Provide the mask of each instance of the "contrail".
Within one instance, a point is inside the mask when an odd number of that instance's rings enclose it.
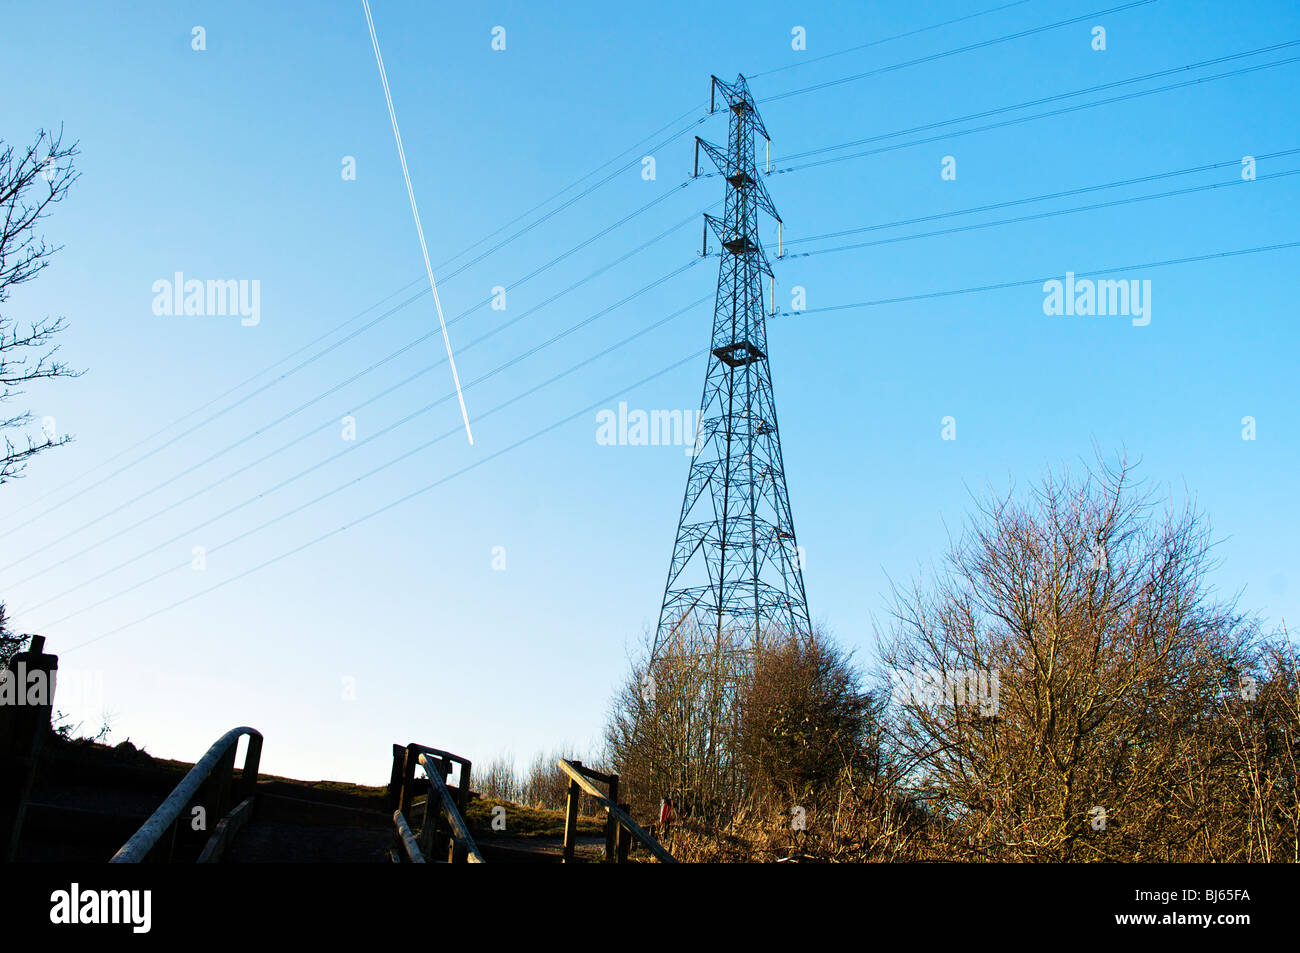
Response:
[[[431,264],[408,169],[403,146],[381,54],[374,28],[368,0],[362,0],[395,138],[396,144],[432,294],[439,321],[451,371],[469,443],[473,446],[473,437],[463,395]]]

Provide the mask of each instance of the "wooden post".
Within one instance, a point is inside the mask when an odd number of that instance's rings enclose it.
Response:
[[[605,862],[610,863],[616,862],[616,856],[618,832],[620,826],[612,813],[607,813],[607,817],[605,833]],[[619,779],[617,774],[612,774],[608,784],[608,799],[617,806],[619,791]]]
[[[0,785],[0,855],[7,863],[14,861],[42,747],[49,732],[59,657],[44,653],[44,636],[33,636],[28,650],[15,655],[5,669],[4,677],[17,703],[0,705]],[[29,688],[38,689],[43,686],[43,692],[29,692]]]
[[[387,791],[388,809],[395,811],[399,809],[401,801],[402,774],[405,762],[405,745],[392,744],[393,762]]]
[[[400,809],[404,815],[409,815],[414,794],[414,780],[419,754],[417,747],[409,745],[405,748],[400,790]]]
[[[470,796],[471,768],[471,761],[462,761],[457,796],[458,807],[463,819],[467,814]]]
[[[616,829],[617,844],[616,849],[617,863],[627,863],[631,846],[634,838],[631,832],[620,825]],[[630,804],[622,804],[618,806],[626,813],[630,813]]]
[[[576,843],[579,802],[581,789],[577,782],[570,780],[566,805],[566,814],[562,858],[564,863],[573,863]],[[576,768],[581,769],[581,762],[576,760],[571,762]]]
[[[434,856],[447,856],[450,860],[451,828],[444,815],[444,807],[441,796],[435,790],[435,786],[431,780],[427,795],[427,802],[434,810],[432,851]],[[451,763],[444,759],[432,760],[432,766],[445,785],[451,769]],[[426,754],[426,761],[430,760]]]
[[[240,803],[255,795],[258,776],[260,768],[260,759],[263,741],[259,735],[249,735],[240,780],[236,801]],[[252,807],[256,809],[256,802]]]
[[[431,786],[429,794],[426,798],[423,821],[421,825],[419,838],[417,842],[425,856],[431,861],[435,858],[434,847],[434,833],[440,813],[434,803]]]

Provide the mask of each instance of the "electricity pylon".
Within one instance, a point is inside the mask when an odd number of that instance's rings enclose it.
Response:
[[[727,184],[723,219],[705,214],[704,253],[712,230],[721,246],[713,329],[696,442],[684,497],[653,650],[655,655],[669,646],[690,651],[686,640],[704,639],[711,646],[725,645],[739,651],[755,648],[764,636],[806,634],[811,626],[786,485],[768,357],[763,276],[774,286],[773,272],[758,236],[759,211],[782,223],[755,166],[755,134],[771,142],[743,76],[730,85],[713,76],[710,112],[715,110],[720,92],[730,112],[727,149],[696,139],[695,173],[698,177],[701,149],[712,161]]]

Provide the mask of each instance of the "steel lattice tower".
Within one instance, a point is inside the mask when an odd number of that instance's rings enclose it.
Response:
[[[730,85],[712,76],[710,113],[722,93],[730,113],[727,150],[696,138],[696,176],[701,149],[711,158],[727,184],[723,219],[705,214],[705,252],[710,229],[722,244],[713,326],[694,457],[687,483],[653,651],[684,641],[686,633],[741,650],[755,646],[762,635],[808,633],[810,621],[784,472],[767,348],[763,277],[775,280],[758,235],[759,210],[782,222],[755,167],[755,133],[770,141],[743,75]]]

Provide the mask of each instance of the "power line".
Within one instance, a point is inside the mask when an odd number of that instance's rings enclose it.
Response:
[[[635,165],[635,160],[627,166],[624,166],[619,169],[616,169],[614,174],[605,178],[590,188],[586,190],[578,196],[576,196],[568,202],[556,209],[554,209],[541,219],[532,223],[522,230],[518,232],[506,239],[507,242],[511,240],[521,234],[528,229],[534,227],[544,221],[548,218],[552,216],[565,207],[566,207],[574,201],[581,197],[581,195],[591,191],[591,189],[597,187],[605,182],[609,181],[623,170],[627,168],[631,165]],[[867,44],[863,45],[863,47],[857,47],[862,48],[866,46],[870,46],[877,45],[881,43],[887,42],[891,39],[895,39],[910,35],[914,35],[921,32],[925,32],[926,30],[936,28],[943,25],[950,24],[955,22],[959,22],[963,20],[971,19],[977,16],[983,15],[983,13],[977,13],[964,17],[953,19],[955,20],[946,21],[945,24],[937,24],[931,27],[921,28],[917,30],[910,31],[904,34],[898,34],[897,36],[890,38],[886,38]],[[180,478],[197,468],[211,461],[215,457],[209,457],[208,459],[197,465],[183,472],[170,480],[166,481],[158,486],[154,487],[152,491],[148,491],[143,495],[148,495],[148,493],[153,492],[169,484],[175,480]],[[127,505],[133,503],[143,497],[136,497],[135,500],[129,501],[116,509],[102,515],[95,520],[91,520],[92,524],[102,519],[119,511]],[[314,400],[305,405],[304,405],[292,411],[287,415],[283,416],[269,425],[267,426],[274,426],[290,416],[292,416],[311,404],[315,402]],[[408,299],[396,308],[391,310],[380,316],[380,320],[385,319],[396,311],[410,303],[418,296],[414,296]],[[48,544],[40,550],[37,550],[36,553],[42,552],[44,548],[48,548],[48,546],[53,545],[64,540],[68,538],[68,536],[72,535],[87,527],[83,526],[77,530],[74,530],[72,534],[68,534],[55,540]],[[243,440],[237,442],[237,443],[226,448],[226,451],[221,452],[226,452],[231,449],[239,445],[252,437],[257,435],[261,431],[258,431]],[[661,146],[672,140],[683,134],[687,130],[680,130],[672,135],[664,143],[660,143]],[[476,262],[482,259],[483,255],[480,255],[479,257],[468,263],[456,272],[453,273],[453,276]],[[682,118],[687,114],[683,114],[683,117],[679,117],[667,126],[662,128],[666,129],[669,128],[677,123]],[[1006,9],[1009,6],[1014,6],[1019,4],[1008,4],[1000,7],[994,8],[994,10]],[[328,394],[338,389],[337,387],[323,395],[320,395],[319,399],[323,399],[324,396],[328,396]],[[209,417],[208,420],[203,421],[199,426],[202,426],[214,418]],[[647,138],[652,138],[660,132],[664,130],[662,129],[657,131],[650,137]],[[839,53],[833,54],[827,54],[830,55],[839,55],[848,51],[839,51]],[[696,121],[696,124],[703,121],[703,120],[708,117],[704,117]],[[354,376],[353,378],[344,383],[350,383],[356,379]],[[503,230],[508,226],[503,226],[503,229],[498,229],[498,233]],[[186,435],[186,434],[183,434],[174,439],[178,439]],[[23,523],[18,529],[29,524]],[[337,342],[336,346],[340,344],[344,342]],[[488,249],[489,254],[493,249]],[[375,365],[372,366],[369,370],[373,369]],[[995,12],[993,11],[983,11],[986,12]],[[373,321],[371,325],[366,327],[373,326]],[[84,548],[81,553],[85,552]],[[593,173],[589,173],[589,177]],[[481,244],[484,240],[480,240]],[[28,555],[36,555],[34,553]],[[611,163],[606,163],[607,166]],[[499,245],[495,247],[500,247],[500,243]],[[187,431],[187,433],[194,431]],[[340,387],[345,385],[339,385]],[[250,397],[255,395],[249,395]],[[298,441],[294,441],[295,444]],[[140,462],[138,460],[134,462]],[[27,577],[29,579],[33,577]],[[74,557],[68,557],[71,558],[76,558]],[[611,160],[612,162],[616,160]],[[228,410],[232,408],[227,408]],[[143,457],[139,459],[144,459]]]
[[[173,427],[236,392],[270,371],[353,323],[366,313],[381,305],[385,301],[418,283],[421,279],[415,279],[380,301],[322,335],[316,338],[214,398],[108,458],[84,471],[79,475],[24,505],[13,514],[20,513],[77,482],[135,449],[148,443]],[[670,122],[573,182],[499,228],[437,266],[441,269],[502,232],[507,228],[525,218],[607,167],[626,154],[640,150],[644,143],[676,125],[702,107],[698,105],[692,107]],[[544,222],[628,169],[634,167],[639,160],[635,158],[632,161],[621,166],[608,176],[592,185],[560,206],[499,242],[449,275],[447,281]],[[1010,3],[922,28],[916,29],[807,60],[766,71],[766,73],[774,73],[873,46],[915,35],[945,26],[972,19],[1019,5],[1028,0],[1020,0],[1016,3]],[[198,425],[176,436],[150,453],[135,460],[111,474],[107,479],[111,479],[132,466],[156,452],[167,447],[244,402],[241,400],[206,419]],[[282,375],[270,384],[254,392],[253,396],[264,391],[340,345],[351,340],[359,334],[373,327],[380,322],[376,321],[368,324],[357,332],[316,355]],[[664,147],[710,117],[704,116],[694,120],[684,129],[679,130],[664,140],[652,146],[652,150]],[[1060,23],[1052,24],[1016,35],[1025,35],[1062,25],[1067,21]],[[958,50],[947,51],[930,58],[937,58],[965,50],[969,48],[962,48]],[[988,41],[980,45],[989,45],[1012,37],[1006,37]],[[1141,0],[1140,3],[1129,4],[1115,10],[1150,2],[1155,0]],[[404,307],[422,295],[416,295],[404,302],[400,307]],[[383,320],[399,309],[392,309],[378,320]],[[70,501],[73,497],[47,510],[46,513]],[[848,81],[863,76],[859,75],[838,82]],[[13,529],[18,529],[29,524],[30,520]],[[890,69],[913,64],[898,64]]]
[[[421,279],[415,279],[379,301],[285,356],[196,408],[179,417],[138,441],[89,468],[70,480],[63,483],[20,507],[9,515],[16,515],[71,486],[97,471],[165,433],[173,427],[208,408],[255,381],[262,376],[347,327],[373,309],[380,306],[389,299],[419,283]],[[526,211],[522,213],[437,266],[440,270],[507,229],[571,190],[609,166],[625,155],[641,150],[646,142],[656,137],[679,123],[701,108],[703,103],[690,108],[676,118],[595,168]],[[1017,0],[1017,2],[1009,3],[925,27],[919,28],[874,41],[776,68],[755,75],[765,75],[772,74],[885,43],[912,36],[950,25],[976,18],[1020,5],[1029,0]],[[548,220],[556,214],[610,181],[626,170],[635,166],[639,160],[635,159],[619,167],[607,177],[592,185],[557,208],[509,236],[449,275],[447,280],[518,238],[523,234]],[[703,116],[692,121],[686,128],[679,130],[661,142],[652,147],[652,150],[663,147],[690,131],[690,129],[707,120],[709,116]],[[1048,25],[1016,35],[1026,35],[1062,25],[1068,20],[1061,23]],[[190,434],[197,428],[191,428],[157,449],[161,449]],[[965,47],[958,50],[950,50],[929,58],[938,58],[976,47]],[[1125,9],[1130,6],[1138,6],[1155,0],[1140,0],[1140,2],[1126,5],[1112,10]],[[138,459],[108,476],[109,480],[140,460]],[[275,380],[275,384],[300,369],[301,365]],[[1013,37],[1006,37],[988,41],[980,45],[989,45]],[[850,77],[834,82],[848,82],[868,74],[862,74],[854,77]],[[897,64],[887,69],[894,69],[915,63]],[[377,322],[372,322],[360,330],[364,331],[374,326]],[[793,91],[781,95],[782,97],[794,94],[801,91]],[[327,351],[315,356],[306,363],[324,355]],[[403,305],[409,304],[413,299],[408,299]],[[351,340],[354,335],[344,340]]]
[[[444,397],[424,406],[348,448],[321,460],[280,483],[189,529],[169,540],[42,602],[23,606],[21,611],[30,612],[141,559],[165,546],[222,518],[347,455],[353,455],[356,450],[439,406],[448,398]],[[289,448],[338,423],[332,418],[289,443],[278,446],[268,454],[227,474],[200,490],[159,510],[123,529],[14,583],[15,587],[41,576],[94,549],[125,534],[260,465]],[[543,350],[659,286],[681,275],[700,262],[701,258],[692,258],[687,263],[505,362],[473,381],[469,386],[476,386]],[[707,296],[648,326],[616,346],[620,346],[677,317],[706,300]],[[359,409],[441,365],[441,360],[427,367],[353,409]],[[476,339],[464,349],[468,350],[509,326],[504,325]]]
[[[999,122],[863,151],[824,159],[773,170],[772,175],[784,174],[853,159],[867,157],[909,147],[995,129],[1129,100],[1199,84],[1229,78],[1300,61],[1300,57],[1291,57],[1278,61],[1246,67],[1210,76],[1195,78],[1176,83],[1040,113],[1006,120]],[[943,122],[936,125],[947,125],[963,121],[966,117]],[[874,138],[892,138],[906,133],[894,133]],[[846,146],[828,147],[825,151]],[[1076,95],[1072,93],[1063,96]]]
[[[784,258],[817,256],[823,254],[868,248],[917,239],[934,237],[981,229],[1044,219],[1087,211],[1091,211],[1234,186],[1279,179],[1300,173],[1300,168],[1259,176],[1254,180],[1245,180],[1238,178],[1152,194],[1122,198],[1104,202],[1064,209],[1058,209],[996,221],[977,223],[933,231],[854,243],[787,255]]]
[[[292,374],[337,348],[428,293],[427,289],[422,289],[394,308],[292,368],[288,371],[206,418],[170,440],[141,455],[104,478],[105,481],[115,477],[269,389]],[[603,237],[687,187],[692,180],[688,179],[547,262],[528,274],[512,282],[512,287],[518,287]],[[8,532],[15,532],[41,519],[79,496],[74,495],[11,528]],[[494,297],[490,295],[451,320],[448,324],[454,324],[481,308],[491,303]],[[406,346],[408,348],[428,338],[428,335],[422,335]],[[244,439],[256,436],[255,432]],[[694,220],[696,212],[688,220]]]
[[[1091,192],[1116,188],[1219,169],[1229,166],[1240,167],[1240,157],[1219,162],[1083,187],[952,211],[870,225],[855,227],[817,235],[786,239],[784,245],[791,246],[867,232],[922,223],[965,215],[1085,194]],[[1300,147],[1255,156],[1256,161],[1260,162],[1300,153]]]
[[[808,150],[779,157],[776,161],[782,163],[898,137],[954,124],[986,118],[993,116],[1134,84],[1263,54],[1300,45],[1300,39],[1213,58],[1128,78],[986,110],[951,119],[926,124],[888,133]]]
[[[179,480],[322,400],[435,336],[437,332],[429,331],[413,339],[361,371],[329,388],[271,422],[244,436],[204,459],[55,539],[46,542],[17,560],[0,568],[0,572],[7,571]],[[669,228],[604,265],[472,342],[478,344],[520,321],[689,224],[698,220],[699,212],[694,212]],[[449,323],[454,324],[491,301],[490,297],[474,307],[460,314]],[[667,278],[658,280],[643,288],[643,293]],[[440,361],[420,373],[441,365]]]
[[[171,610],[235,582],[407,502],[447,482],[609,403],[618,397],[693,360],[705,356],[706,351],[696,351],[652,374],[597,401],[503,448],[435,481],[240,573],[73,647],[79,649]],[[798,312],[781,312],[781,317],[823,312],[846,310],[1039,284],[1054,277],[1048,276],[982,286],[830,306]],[[1075,273],[1079,277],[1119,273],[1146,268],[1164,267],[1300,247],[1300,241],[1284,243]],[[485,417],[527,397],[568,373],[570,369],[490,410]],[[130,591],[126,590],[46,625],[58,624]],[[455,428],[398,458],[404,459],[434,443],[458,433],[460,428]],[[133,590],[191,564],[187,561],[133,586]],[[267,526],[269,522],[222,544],[216,548],[224,548]],[[275,517],[273,523],[285,518],[295,511]],[[589,363],[605,355],[599,354],[583,363]],[[350,482],[356,483],[368,475],[364,475]],[[299,509],[325,498],[320,497]]]
[[[903,303],[1040,284],[1060,276],[1047,275],[1040,277],[967,288],[932,292],[835,305],[797,311],[786,311],[774,316],[784,318],[816,313],[848,310]],[[1165,267],[1268,252],[1300,247],[1300,241],[1270,245],[1132,265],[1120,266],[1075,273],[1076,277],[1089,277],[1152,268]]]
[[[180,505],[244,472],[254,466],[259,465],[277,454],[326,428],[334,426],[336,422],[332,418],[319,427],[280,447],[256,461],[238,469],[205,488],[152,514],[120,532],[104,539],[35,573],[19,581],[14,585],[20,585],[52,570],[104,543],[136,528],[146,522]],[[1025,217],[1001,222],[985,223],[954,229],[920,235],[905,236],[880,242],[863,243],[839,248],[817,250],[806,254],[818,254],[824,251],[837,251],[898,241],[969,229],[986,227],[1030,219],[1046,217],[1077,211],[1157,198],[1214,188],[1235,184],[1244,184],[1242,180],[1238,179],[1227,182],[1212,183],[1183,190],[1163,193],[1156,195],[1135,197],[1078,209],[1056,210],[1038,215]],[[697,264],[700,259],[696,258],[691,260],[685,265],[645,286],[632,294],[549,339],[515,358],[474,382],[476,384],[513,365],[615,309],[627,303],[656,286],[682,273]],[[349,450],[332,456],[314,465],[272,488],[200,524],[185,531],[181,536],[198,530],[263,497],[345,455]],[[414,412],[395,424],[364,440],[358,447],[389,432],[398,426],[407,422],[439,405],[443,401],[437,401]],[[146,556],[181,537],[178,536],[121,564],[82,583],[84,585],[92,583]],[[440,366],[440,362],[418,372],[400,384],[390,388],[359,406],[364,406],[374,400],[389,393],[435,367]],[[43,606],[67,594],[66,591],[35,605],[24,607],[24,611],[30,611]],[[961,292],[952,292],[936,293],[935,297],[952,293],[963,293],[1000,287],[1007,287],[1007,285],[995,285],[972,289],[965,289]],[[1264,176],[1259,180],[1265,180],[1296,174],[1299,170],[1290,170],[1285,172]],[[503,325],[471,343],[471,347],[494,335],[508,325]],[[526,313],[511,320],[510,325],[522,319]],[[913,300],[911,299],[887,299],[879,303],[886,303],[898,300]],[[814,311],[835,310],[832,308],[814,309]],[[702,299],[688,307],[702,302],[707,299]],[[680,311],[669,317],[676,317]],[[786,312],[785,316],[789,316],[792,312]],[[807,311],[794,313],[805,314]]]
[[[328,464],[393,431],[446,402],[454,396],[453,392],[411,413],[360,442],[353,447],[332,456],[302,471],[202,522],[190,527],[167,540],[61,592],[47,598],[41,602],[23,607],[21,611],[25,613],[37,610],[105,577],[131,565],[239,510],[272,494]],[[651,323],[613,345],[607,347],[594,356],[579,362],[546,383],[551,383],[579,369],[683,315],[707,302],[712,296],[706,295]],[[597,314],[549,341],[515,357],[470,383],[467,388],[480,384],[506,369],[518,363],[562,337],[595,320]],[[367,473],[363,479],[407,458],[407,453]],[[155,576],[119,594],[124,594],[159,577]],[[282,516],[259,526],[260,530],[283,518]],[[358,480],[352,480],[328,494],[354,484]],[[520,398],[514,398],[495,409],[499,410]],[[319,497],[313,502],[318,502],[326,497]],[[438,440],[447,438],[445,433]],[[698,264],[698,259],[689,264]],[[626,302],[621,302],[608,310]]]
[[[693,360],[703,356],[707,351],[695,351],[660,370],[539,430],[440,479],[411,492],[343,525],[198,593],[190,595],[148,615],[74,647],[78,649],[234,582],[411,500],[448,481],[511,451],[581,416],[608,404],[612,400]],[[225,548],[367,477],[459,432],[457,427],[354,480],[211,549],[209,553]],[[187,560],[123,591],[42,626],[46,628],[56,625],[151,582],[191,565]],[[485,417],[529,396],[578,368],[604,356],[603,352],[553,378],[522,393],[485,413]]]
[[[1015,0],[1011,2],[945,21],[843,49],[811,58],[802,58],[797,62],[751,74],[748,79],[756,79],[819,62],[836,57],[870,48],[875,46],[964,22],[1025,4],[1031,0]]]
[[[352,324],[385,302],[424,280],[423,276],[408,283],[325,333],[315,338],[198,407],[179,417],[138,441],[29,502],[8,515],[17,515],[69,487],[222,400]],[[630,152],[640,151],[644,144],[702,107],[695,106],[677,118],[505,224],[438,265],[439,269],[447,266],[508,228],[550,203]],[[515,232],[449,274],[446,280],[450,280],[578,201],[639,163],[639,158],[627,163],[540,218]],[[653,146],[651,150],[664,147],[709,118],[705,116],[693,121],[685,128]],[[336,344],[278,378],[277,383],[334,348]],[[358,334],[375,326],[379,321],[374,321],[360,329]],[[165,447],[194,431],[190,430],[174,438]],[[418,294],[403,303],[402,308],[423,295]],[[352,334],[338,344],[354,339],[357,334]],[[110,475],[109,479],[118,474],[120,470]]]
[[[421,281],[418,277],[384,298],[213,398],[67,481],[28,502],[9,515],[17,515],[71,486],[243,388],[283,364],[350,325],[372,310]],[[671,121],[498,228],[438,265],[439,269],[447,266],[571,190],[628,154],[640,151],[646,142],[675,126],[706,105],[702,103],[693,106]],[[771,69],[754,75],[769,75],[973,19],[1023,4],[1029,0],[1012,2],[946,21]],[[635,158],[557,208],[496,244],[449,276],[448,280],[547,220],[638,163],[639,159]],[[704,115],[652,147],[652,151],[665,146],[710,117]],[[175,437],[171,443],[188,435],[192,430]],[[373,322],[361,330],[374,327]]]
[[[364,309],[346,321],[289,354],[196,408],[177,418],[158,430],[99,462],[72,479],[51,489],[8,514],[4,518],[18,515],[79,481],[155,438],[178,424],[224,399],[265,374],[358,320],[363,316],[422,280],[416,279],[386,296],[378,302]],[[403,307],[420,296],[418,294],[403,303]]]
[[[1055,22],[906,61],[780,93],[757,100],[760,105],[848,83],[956,55],[984,48],[1086,21],[1153,3],[1156,0],[1135,0],[1126,4]]]

